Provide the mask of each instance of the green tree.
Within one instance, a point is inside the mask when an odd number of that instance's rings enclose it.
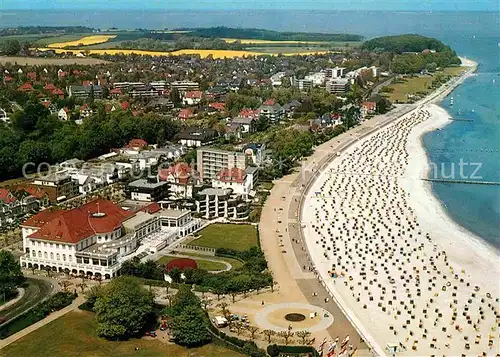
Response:
[[[200,346],[210,341],[210,336],[207,325],[209,322],[206,314],[201,307],[201,301],[191,290],[188,285],[181,286],[171,302],[171,306],[167,307],[165,311],[169,318],[169,325],[175,342],[183,346],[190,347]]]
[[[18,286],[22,281],[23,277],[20,266],[11,252],[2,250],[0,253],[0,293],[2,296],[3,300],[5,300],[5,296]]]
[[[100,336],[110,339],[121,339],[130,337],[138,334],[144,327],[152,311],[154,303],[154,297],[152,293],[142,287],[137,279],[130,277],[119,277],[104,287],[101,295],[97,297],[94,308],[98,325],[97,331]]]
[[[21,45],[19,41],[17,40],[10,39],[5,41],[4,41],[1,47],[1,52],[2,52],[6,55],[10,56],[18,54],[21,50]]]

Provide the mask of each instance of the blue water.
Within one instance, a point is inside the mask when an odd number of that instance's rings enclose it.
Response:
[[[481,163],[478,174],[483,180],[500,181],[500,153],[481,153],[476,150],[500,150],[500,21],[498,12],[406,12],[282,11],[278,9],[275,11],[216,11],[212,12],[110,11],[22,11],[18,12],[0,11],[0,27],[27,25],[84,25],[104,29],[111,27],[126,28],[163,28],[215,26],[252,27],[279,30],[319,32],[347,32],[360,34],[369,37],[406,33],[417,33],[438,38],[455,48],[459,55],[466,56],[479,62],[478,75],[468,80],[453,92],[454,106],[450,107],[450,98],[445,99],[442,104],[453,117],[473,119],[473,122],[454,122],[441,130],[427,134],[424,138],[424,143],[431,161],[439,165],[443,163],[449,175],[450,165],[455,164],[457,170],[461,158],[464,163]],[[500,186],[441,184],[433,184],[433,192],[445,206],[448,213],[456,222],[484,239],[496,248],[500,248]],[[464,171],[464,175],[471,176],[470,164]]]

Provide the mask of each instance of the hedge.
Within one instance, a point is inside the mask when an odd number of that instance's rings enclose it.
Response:
[[[0,327],[0,339],[4,339],[43,319],[52,312],[57,311],[71,304],[73,300],[77,297],[77,294],[66,292],[59,292],[20,315],[10,320]]]
[[[279,356],[280,354],[291,355],[302,355],[306,354],[313,357],[319,357],[320,355],[314,347],[310,346],[292,346],[278,345],[274,344],[267,347],[267,353],[271,356]]]

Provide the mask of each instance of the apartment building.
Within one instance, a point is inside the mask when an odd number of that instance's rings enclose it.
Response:
[[[219,172],[224,169],[229,169],[238,168],[244,170],[246,167],[246,156],[244,153],[228,151],[211,148],[201,148],[197,150],[197,170],[199,173],[201,182],[209,182],[216,177]]]
[[[329,93],[338,94],[344,94],[348,92],[350,88],[351,84],[351,83],[349,79],[341,78],[335,78],[337,79],[332,79],[327,81],[326,84],[326,89]]]

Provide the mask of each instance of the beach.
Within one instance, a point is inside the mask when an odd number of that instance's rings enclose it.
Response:
[[[419,356],[446,355],[450,356],[471,355],[495,355],[499,349],[497,323],[499,289],[498,285],[499,257],[495,250],[456,224],[448,217],[440,203],[432,194],[430,184],[421,179],[427,177],[430,166],[420,138],[424,133],[444,126],[450,122],[448,113],[433,103],[440,100],[471,74],[471,70],[416,104],[416,109],[383,128],[368,135],[343,151],[324,168],[309,189],[301,210],[301,219],[305,241],[319,277],[377,355],[390,354],[386,347],[390,345],[397,355]],[[465,65],[476,65],[463,59]]]

